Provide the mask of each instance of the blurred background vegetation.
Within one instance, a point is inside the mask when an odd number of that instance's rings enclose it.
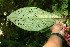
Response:
[[[68,14],[68,8],[69,10],[68,5],[68,0],[0,0],[0,47],[42,47],[46,42],[49,37],[51,32],[49,28],[46,32],[41,31],[43,32],[30,32],[32,31],[29,32],[25,30],[23,30],[18,27],[11,22],[6,18],[9,14],[16,10],[20,8],[27,7],[37,7],[42,9],[51,13],[53,13],[60,16],[66,17],[70,17]],[[70,27],[70,19],[68,19],[66,23],[68,27],[69,25]],[[65,43],[67,45],[63,45],[66,47],[70,47]]]

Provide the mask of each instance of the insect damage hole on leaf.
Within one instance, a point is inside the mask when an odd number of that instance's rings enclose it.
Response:
[[[43,24],[45,24],[44,22]]]
[[[45,23],[45,25],[46,25],[46,24]]]
[[[18,25],[23,25],[20,23],[18,23]]]
[[[20,23],[17,24],[20,25]]]
[[[35,16],[37,17],[36,14]]]
[[[33,24],[33,23],[32,22],[32,24]]]
[[[39,23],[38,26],[39,27],[40,27]]]
[[[23,16],[24,16],[24,15],[23,14]]]
[[[24,25],[24,24],[23,23],[23,25]]]
[[[15,19],[14,21],[16,21]]]
[[[32,18],[32,20],[33,20],[33,19]]]
[[[28,16],[28,18],[29,18],[29,17]]]
[[[29,12],[31,12],[30,10]]]
[[[22,12],[22,11],[21,10],[21,12]]]
[[[18,12],[19,12],[19,11],[18,10]]]
[[[20,13],[19,12],[19,14],[20,14]]]
[[[35,14],[36,14],[36,13],[35,12]]]
[[[42,22],[43,22],[43,21],[42,20]]]
[[[23,19],[23,21],[24,21],[24,20]]]
[[[32,12],[33,12],[33,11],[32,10]]]
[[[31,10],[32,10],[32,9],[31,8]]]
[[[18,21],[19,21],[19,20],[18,19]]]
[[[35,9],[37,9],[36,7]]]
[[[20,19],[22,19],[21,17]]]
[[[21,23],[20,25],[22,25]]]
[[[36,27],[37,27],[37,26],[36,25]]]

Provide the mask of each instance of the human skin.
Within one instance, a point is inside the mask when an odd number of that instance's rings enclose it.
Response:
[[[51,35],[47,42],[43,47],[62,47],[62,40],[59,36],[55,35]],[[56,20],[56,24],[54,24],[51,28],[52,33],[58,33],[62,35],[64,38],[64,33],[65,29],[64,29],[66,26],[67,25],[61,22],[57,21]]]

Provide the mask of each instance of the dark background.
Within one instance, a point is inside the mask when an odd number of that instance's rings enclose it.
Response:
[[[21,29],[12,23],[13,22],[8,21],[8,19],[6,17],[11,13],[13,12],[11,11],[14,11],[20,8],[27,7],[37,7],[49,12],[56,13],[54,14],[60,15],[64,17],[70,16],[68,14],[68,13],[65,12],[68,10],[67,0],[0,0],[0,29],[3,31],[3,35],[0,35],[0,43],[1,41],[0,47],[41,47],[46,43],[48,38],[49,38],[51,32],[49,27],[49,30],[48,30],[44,32],[43,31],[41,32],[37,32],[31,31],[33,32],[29,31],[28,31]],[[69,47],[66,42],[64,45],[63,43],[63,47]],[[61,6],[65,5],[64,6],[64,7]]]

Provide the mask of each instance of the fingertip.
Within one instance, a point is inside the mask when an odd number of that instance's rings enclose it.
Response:
[[[66,24],[65,24],[61,22],[61,25],[66,27]]]
[[[60,22],[61,25],[64,23]]]
[[[59,22],[60,21],[56,20],[56,24],[59,24]]]
[[[64,24],[64,27],[66,27],[66,24]]]

